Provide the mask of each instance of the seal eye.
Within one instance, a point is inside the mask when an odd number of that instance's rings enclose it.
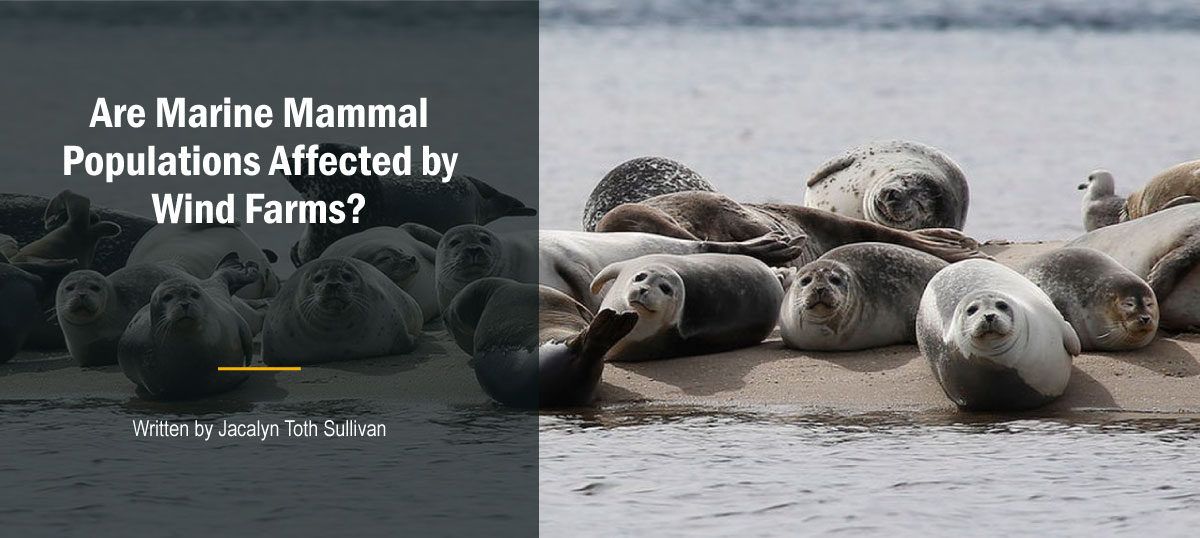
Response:
[[[91,291],[98,292],[100,291],[100,287],[97,285],[93,285],[89,286],[89,288]]]
[[[646,279],[648,274],[644,273],[639,273],[639,274],[635,276],[634,281],[636,282],[640,282]]]
[[[195,300],[199,300],[200,296],[199,292],[195,291],[190,292],[190,297]]]
[[[342,275],[342,279],[343,281],[348,283],[353,281],[353,276],[349,273],[343,273]]]
[[[450,241],[449,246],[452,247],[456,247],[462,242],[458,239],[453,239],[455,240]]]
[[[314,275],[313,282],[316,283],[322,283],[325,279],[324,275],[323,274],[319,274],[315,276]]]
[[[487,236],[482,236],[480,239],[481,244],[491,246],[492,242],[491,238]]]
[[[831,276],[829,280],[829,282],[833,285],[837,286],[841,286],[843,284],[843,280],[839,277],[835,276]]]
[[[660,284],[659,289],[665,294],[669,296],[672,295],[672,290],[668,285],[664,284]]]
[[[800,280],[800,284],[803,286],[808,286],[812,281],[812,277],[810,276],[806,276]]]
[[[1003,312],[1007,312],[1009,308],[1009,307],[1006,302],[1001,301],[996,303],[996,308],[1001,311]]]
[[[974,314],[978,311],[978,307],[976,306],[970,306],[966,311],[969,316]]]
[[[69,292],[73,291],[77,288],[76,287],[73,283],[72,285],[68,285],[65,289]]]
[[[168,302],[175,300],[173,294],[167,294],[162,297],[163,301]]]

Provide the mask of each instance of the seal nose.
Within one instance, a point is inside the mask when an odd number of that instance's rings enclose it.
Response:
[[[188,312],[190,309],[190,302],[178,302],[179,306],[184,312]]]
[[[1139,322],[1143,325],[1148,325],[1150,324],[1152,320],[1152,316],[1144,314],[1139,316]]]
[[[992,313],[988,313],[983,316],[985,321],[990,322],[994,322],[996,318],[996,314]]]

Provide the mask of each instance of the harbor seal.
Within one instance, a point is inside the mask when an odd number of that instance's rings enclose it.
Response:
[[[617,206],[627,203],[636,203],[663,194],[690,191],[701,191],[716,192],[715,188],[701,176],[686,166],[676,161],[661,157],[639,157],[622,163],[607,173],[591,192],[585,205],[583,216],[583,229],[590,232],[596,230],[596,226],[604,215]]]
[[[969,189],[964,174],[956,163],[940,150],[916,142],[893,140],[871,143],[851,149],[821,165],[808,180],[804,203],[806,207],[820,209],[902,230],[914,230],[928,228],[950,228],[961,230],[964,225],[969,204]]]
[[[1078,190],[1086,190],[1082,202],[1083,225],[1086,231],[1090,231],[1115,224],[1121,221],[1126,209],[1126,199],[1115,194],[1115,184],[1112,174],[1104,170],[1096,170],[1089,175],[1086,181],[1078,186]]]
[[[0,363],[8,362],[24,346],[31,332],[44,321],[47,297],[51,295],[54,286],[78,264],[75,260],[64,260],[11,263],[5,254],[0,253]]]
[[[553,230],[540,230],[538,237],[538,283],[565,293],[594,312],[598,311],[602,297],[591,292],[591,284],[596,275],[608,265],[652,254],[672,254],[681,255],[705,253],[739,254],[756,258],[770,265],[781,265],[789,263],[800,254],[806,236],[789,236],[779,233],[770,233],[743,241],[731,242],[688,240],[637,232],[600,233]]]
[[[1046,253],[1029,262],[1022,270],[1023,274],[1046,293],[1066,320],[1074,329],[1084,350],[1115,351],[1137,349],[1148,345],[1156,334],[1159,318],[1158,306],[1154,292],[1145,281],[1102,252],[1085,247],[1067,247]]]
[[[136,313],[149,303],[156,288],[167,280],[184,278],[190,275],[180,269],[169,265],[155,264],[138,264],[121,269],[108,276],[89,270],[75,271],[62,280],[57,289],[55,310],[59,326],[64,334],[68,351],[80,366],[87,367],[118,363],[117,347],[121,336]],[[259,268],[254,262],[242,263],[236,253],[228,253],[208,279],[226,287],[227,292],[232,293],[257,281]],[[230,302],[248,324],[252,335],[262,328],[261,316],[239,298],[231,297]]]
[[[525,283],[537,283],[538,273],[538,234],[537,230],[508,232],[497,234],[481,226],[468,224],[455,227],[446,232],[440,240],[436,255],[436,283],[438,300],[443,310],[460,290],[472,282],[484,277],[502,277]]]
[[[262,339],[262,359],[267,365],[299,365],[409,353],[416,347],[423,323],[422,312],[417,302],[374,266],[355,258],[329,258],[317,260],[303,266],[287,281],[267,312]]]
[[[1200,159],[1178,164],[1154,176],[1140,189],[1130,194],[1126,200],[1124,220],[1138,219],[1159,211],[1181,204],[1200,200]]]
[[[739,203],[719,193],[688,192],[659,196],[637,204],[627,204],[614,209],[602,219],[597,229],[604,232],[637,231],[695,240],[702,238],[709,241],[742,241],[774,231],[794,237],[808,236],[801,253],[792,263],[798,267],[815,260],[829,250],[838,246],[861,242],[881,242],[897,244],[929,253],[951,262],[971,258],[987,258],[978,249],[978,243],[957,230],[946,228],[905,231],[821,210],[787,204],[767,203],[763,204]]]
[[[394,227],[381,226],[346,236],[334,242],[322,253],[321,258],[350,257],[366,261],[377,268],[417,301],[421,308],[426,322],[438,317],[441,311],[436,288],[436,250],[442,234],[421,225],[412,223]],[[431,244],[421,238],[436,238]]]
[[[151,229],[140,239],[128,257],[128,265],[149,264],[170,264],[199,279],[208,279],[227,253],[236,252],[241,260],[255,263],[259,268],[258,281],[242,288],[237,295],[245,299],[258,299],[275,296],[280,286],[279,276],[271,269],[270,254],[259,246],[236,224],[162,224]]]
[[[633,312],[618,314],[611,310],[603,310],[594,317],[588,309],[559,291],[543,286],[515,282],[509,279],[489,277],[475,281],[463,289],[448,306],[445,316],[447,327],[462,350],[472,355],[475,374],[482,388],[495,400],[509,406],[546,409],[585,405],[591,402],[604,368],[604,357],[610,348],[633,329],[639,316]]]
[[[246,321],[234,306],[225,283],[214,280],[202,281],[190,275],[167,279],[155,288],[149,303],[135,314],[118,342],[118,361],[126,377],[151,396],[162,398],[191,398],[233,389],[247,379],[247,373],[217,371],[222,366],[249,366],[253,352],[253,337]]]
[[[65,210],[47,214],[53,199],[25,194],[0,193],[0,233],[9,235],[22,245],[36,241],[68,220]],[[93,205],[90,212],[100,221],[110,221],[120,227],[122,233],[97,243],[91,265],[92,269],[107,275],[125,266],[129,253],[142,235],[156,224],[155,220],[126,212]]]
[[[77,259],[79,269],[90,269],[98,244],[102,239],[119,235],[121,231],[120,226],[113,222],[100,220],[91,210],[90,200],[69,190],[65,190],[48,202],[44,216],[44,221],[49,231],[46,235],[25,245],[11,259],[15,262],[60,259]]]
[[[925,286],[934,275],[949,264],[935,256],[901,246],[882,243],[858,243],[834,248],[817,260],[800,268],[794,276],[782,304],[780,319],[780,333],[786,347],[804,350],[839,351],[858,350],[897,344],[916,342],[915,319]]]
[[[784,292],[780,279],[765,263],[747,256],[720,254],[695,254],[691,255],[651,255],[609,265],[597,275],[591,285],[592,294],[598,294],[611,283],[599,310],[612,310],[618,313],[635,312],[640,316],[634,329],[611,348],[605,359],[615,361],[637,361],[720,352],[758,344],[775,329]]]
[[[1018,410],[1038,407],[1057,398],[1064,392],[1070,378],[1072,357],[1080,354],[1080,343],[1074,330],[1057,310],[1047,295],[1017,272],[998,263],[984,260],[968,260],[952,264],[935,275],[926,288],[919,307],[916,325],[918,347],[931,366],[934,376],[949,398],[960,407],[971,410]]]
[[[365,207],[358,213],[359,223],[345,222],[341,224],[308,224],[299,242],[292,246],[292,261],[297,267],[318,257],[333,242],[345,236],[377,226],[397,226],[410,222],[422,224],[442,233],[460,224],[485,224],[503,217],[516,216],[534,216],[537,212],[512,196],[501,192],[483,181],[470,176],[456,175],[447,182],[432,177],[318,176],[294,175],[287,178],[291,186],[307,201],[344,201],[353,193],[365,196]],[[318,155],[331,154],[337,156],[360,151],[358,147],[344,144],[324,143],[318,147]]]
[[[1095,230],[1067,243],[1066,247],[1089,247],[1105,253],[1134,274],[1144,279],[1153,291],[1159,306],[1159,326],[1165,329],[1179,331],[1200,331],[1200,271],[1195,270],[1200,263],[1200,204],[1187,204],[1156,212],[1140,218]]]

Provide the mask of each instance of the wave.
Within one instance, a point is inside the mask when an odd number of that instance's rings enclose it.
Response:
[[[784,27],[871,29],[912,29],[935,30],[960,29],[1069,29],[1112,32],[1165,30],[1174,31],[1200,31],[1200,2],[1191,0],[797,0],[662,0],[639,2],[620,0],[542,0],[540,4],[541,25],[623,26]]]

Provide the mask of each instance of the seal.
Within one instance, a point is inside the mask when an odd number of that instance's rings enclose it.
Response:
[[[792,263],[798,267],[815,260],[832,248],[859,242],[882,242],[896,244],[929,253],[951,262],[972,258],[986,258],[976,241],[954,229],[944,228],[905,231],[821,210],[787,204],[767,203],[763,204],[739,203],[719,193],[689,192],[659,196],[637,204],[627,204],[616,208],[602,219],[597,229],[604,232],[636,231],[694,240],[703,239],[711,241],[742,241],[772,232],[780,232],[792,237],[807,236],[802,252]]]
[[[418,302],[426,322],[438,317],[441,311],[436,288],[436,250],[442,234],[430,228],[414,223],[410,223],[396,227],[380,226],[349,235],[334,242],[322,253],[321,258],[350,257],[362,260],[376,267]]]
[[[43,237],[46,233],[59,227],[68,220],[64,204],[52,203],[60,198],[62,193],[53,199],[37,196],[8,193],[0,193],[0,233],[10,235],[21,244],[29,244]],[[91,210],[95,219],[116,223],[121,229],[120,235],[108,238],[97,245],[91,265],[92,269],[107,275],[125,266],[129,253],[142,235],[156,224],[155,220],[130,213],[92,205]],[[52,206],[57,209],[52,212],[47,210]]]
[[[1078,186],[1078,190],[1086,190],[1082,202],[1083,225],[1086,231],[1090,231],[1120,222],[1126,210],[1126,199],[1116,195],[1114,178],[1111,173],[1105,170],[1095,170],[1088,176],[1086,181]]]
[[[1141,218],[1091,231],[1067,243],[1066,247],[1088,247],[1103,252],[1127,269],[1147,282],[1158,302],[1161,328],[1177,331],[1200,331],[1200,271],[1195,270],[1200,263],[1200,204],[1187,204],[1156,212]]]
[[[69,190],[65,190],[48,202],[44,216],[44,222],[50,231],[44,236],[22,247],[11,260],[16,262],[58,259],[77,259],[79,268],[86,269],[90,268],[99,242],[104,238],[116,236],[121,233],[121,227],[114,222],[101,220],[92,213],[90,200]]]
[[[1074,329],[1084,350],[1122,351],[1141,348],[1149,344],[1156,334],[1159,318],[1157,300],[1153,291],[1147,283],[1106,254],[1090,248],[1078,247],[1067,247],[1046,253],[1029,262],[1022,270],[1023,275],[1043,290],[1066,320]]]
[[[1178,164],[1152,177],[1141,189],[1130,194],[1126,201],[1126,214],[1122,220],[1131,220],[1141,218],[1156,212],[1181,204],[1200,200],[1200,159]]]
[[[174,266],[199,279],[208,279],[225,256],[231,252],[236,252],[241,260],[255,263],[259,268],[258,281],[244,287],[238,292],[238,296],[247,299],[257,299],[275,296],[281,284],[278,275],[270,269],[270,254],[259,246],[236,224],[161,224],[148,231],[138,242],[128,257],[128,265],[149,264],[165,264]]]
[[[591,293],[598,294],[611,282],[600,308],[612,310],[618,313],[635,312],[640,316],[634,329],[611,348],[605,359],[612,361],[639,361],[718,352],[756,345],[768,336],[775,327],[784,293],[780,279],[765,263],[746,256],[722,254],[696,254],[683,256],[662,254],[645,256],[609,265],[597,275],[591,285]]]
[[[614,208],[627,203],[636,203],[660,195],[679,192],[692,191],[716,192],[715,188],[704,178],[683,164],[667,158],[659,157],[640,157],[622,163],[607,173],[592,191],[585,205],[582,222],[584,231],[596,231],[596,227],[602,217]]]
[[[83,367],[117,364],[118,360],[117,348],[121,336],[136,313],[150,302],[153,292],[163,282],[188,276],[186,272],[170,265],[150,264],[138,264],[121,269],[106,277],[98,272],[89,270],[75,271],[62,280],[57,289],[55,311],[70,354]],[[225,287],[229,294],[257,281],[259,267],[253,262],[242,263],[236,253],[228,253],[209,280]],[[262,328],[261,316],[239,298],[233,296],[230,301],[249,326],[253,335]]]
[[[806,236],[789,236],[779,233],[769,233],[743,241],[733,242],[707,241],[680,239],[660,235],[636,232],[599,233],[551,230],[541,230],[538,236],[538,283],[563,292],[592,311],[598,311],[602,297],[591,292],[591,283],[599,272],[611,264],[653,254],[672,254],[681,255],[705,253],[739,254],[756,258],[770,265],[781,265],[789,263],[800,254]]]
[[[287,281],[267,312],[262,339],[262,359],[267,365],[298,365],[400,354],[415,350],[423,322],[422,312],[417,302],[374,266],[355,258],[328,258],[317,260],[303,266]]]
[[[410,222],[422,224],[441,232],[462,224],[485,224],[503,217],[536,215],[536,209],[528,207],[519,200],[474,177],[457,175],[446,182],[434,177],[317,176],[294,175],[287,178],[291,186],[307,201],[344,201],[352,194],[358,193],[365,197],[365,205],[358,215],[359,223],[345,222],[341,224],[308,224],[299,242],[292,246],[292,261],[297,267],[319,257],[326,247],[342,237],[377,226],[397,226]],[[318,154],[340,156],[347,153],[358,153],[359,147],[344,144],[324,143],[319,145]]]
[[[935,256],[901,246],[883,243],[857,243],[832,249],[817,260],[800,268],[794,276],[783,301],[780,316],[780,333],[785,346],[802,350],[845,351],[916,342],[915,319],[925,286],[934,275],[949,264]]]
[[[964,225],[969,204],[969,190],[964,174],[956,163],[940,150],[920,143],[900,140],[874,142],[853,148],[821,165],[808,180],[804,206],[820,209],[902,230],[914,230],[928,228],[951,228],[961,230]]]
[[[196,397],[231,390],[246,380],[247,373],[217,371],[222,366],[248,366],[252,360],[253,345],[250,327],[234,305],[226,283],[216,280],[202,281],[190,275],[165,280],[155,288],[149,303],[137,312],[120,338],[117,349],[118,361],[124,374],[143,391],[154,397],[167,399]]]
[[[516,231],[498,234],[478,225],[460,225],[449,230],[441,237],[436,254],[436,285],[439,304],[443,311],[457,293],[473,281],[487,277],[501,277],[527,283],[537,283],[538,273],[538,234],[537,230],[525,231]]]
[[[588,309],[559,291],[543,286],[515,282],[509,279],[489,277],[471,283],[455,296],[445,312],[446,326],[462,350],[472,355],[475,374],[482,388],[495,400],[505,405],[527,408],[558,408],[585,405],[591,402],[603,372],[605,353],[635,327],[638,314],[631,312],[619,314],[611,310],[603,310],[594,317]]]
[[[30,334],[45,318],[46,300],[54,286],[78,264],[75,260],[64,260],[11,263],[6,254],[0,253],[0,364],[9,361],[24,346]]]
[[[934,376],[949,398],[959,407],[970,410],[1018,410],[1036,408],[1058,398],[1064,391],[1070,378],[1072,357],[1080,354],[1080,342],[1075,332],[1041,289],[1015,271],[995,262],[983,260],[968,260],[949,265],[931,279],[922,297],[916,323],[918,347],[931,366]]]

